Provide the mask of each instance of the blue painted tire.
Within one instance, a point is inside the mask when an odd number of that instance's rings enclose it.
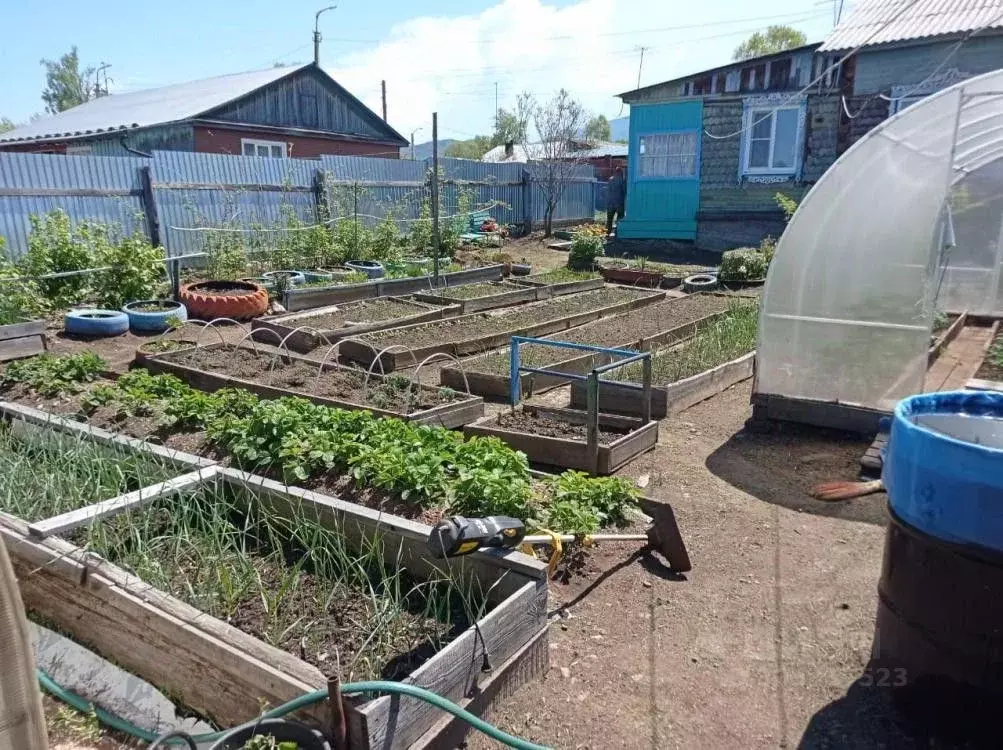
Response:
[[[279,270],[262,273],[262,277],[269,280],[274,284],[278,283],[281,278],[288,278],[290,285],[299,285],[306,282],[306,277],[302,272],[289,270]]]
[[[344,263],[345,267],[357,272],[365,274],[368,278],[372,279],[383,278],[385,271],[383,264],[377,261],[351,261]]]
[[[188,318],[186,308],[180,303],[169,300],[144,300],[129,303],[123,307],[123,311],[128,315],[130,329],[135,332],[163,332],[170,328],[170,319],[175,318],[183,323]],[[152,304],[160,305],[171,309],[158,311],[143,311],[135,308]]]
[[[96,309],[83,309],[69,311],[64,318],[64,327],[66,332],[71,334],[92,337],[107,337],[119,335],[129,330],[129,316],[125,313],[120,311]]]

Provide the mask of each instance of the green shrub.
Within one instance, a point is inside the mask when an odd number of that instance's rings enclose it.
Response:
[[[5,239],[0,236],[0,326],[40,318],[47,310],[46,301],[38,285],[30,280],[6,281],[4,280],[22,277],[23,273],[4,256]]]
[[[584,234],[578,234],[573,238],[568,259],[567,267],[574,270],[584,270],[589,271],[593,269],[597,258],[604,255],[604,241],[602,237]]]
[[[102,307],[117,309],[128,302],[150,299],[156,297],[158,288],[165,277],[165,268],[162,249],[151,245],[145,238],[139,235],[123,238],[112,238],[101,246],[96,255],[95,261],[99,267],[109,266],[109,270],[95,274],[92,280],[96,303]]]
[[[65,211],[57,209],[42,216],[32,214],[29,218],[31,229],[28,239],[28,251],[19,263],[21,270],[27,275],[36,277],[54,273],[83,270],[94,267],[93,247],[101,245],[103,233],[96,224],[83,223],[74,230]],[[38,284],[44,295],[58,307],[67,307],[82,300],[85,296],[88,280],[86,274],[62,278],[38,280]]]
[[[724,281],[739,281],[763,279],[766,275],[769,263],[765,254],[757,248],[740,248],[723,253],[718,276]]]

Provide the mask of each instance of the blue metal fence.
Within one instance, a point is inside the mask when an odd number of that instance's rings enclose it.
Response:
[[[319,159],[277,159],[157,150],[151,157],[76,156],[0,153],[0,233],[7,241],[7,253],[14,258],[26,252],[31,216],[62,207],[74,223],[86,220],[120,224],[126,232],[157,230],[170,256],[200,251],[207,231],[248,231],[279,228],[290,213],[309,224],[319,220],[318,202],[326,203],[331,218],[355,216],[370,225],[390,215],[403,229],[421,216],[422,209],[428,207],[431,160],[410,161],[350,156],[326,156]],[[462,206],[474,209],[487,208],[500,223],[542,222],[546,201],[538,183],[539,169],[536,165],[487,163],[443,157],[440,161],[440,212],[445,218],[458,212]],[[592,166],[576,167],[555,215],[555,221],[575,221],[593,217],[596,183]]]

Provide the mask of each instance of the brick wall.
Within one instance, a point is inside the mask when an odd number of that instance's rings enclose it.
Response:
[[[326,155],[344,155],[375,156],[389,158],[399,158],[399,147],[395,144],[364,142],[331,138],[306,137],[272,133],[266,131],[258,132],[227,129],[215,126],[195,126],[195,152],[241,155],[241,138],[269,141],[280,141],[287,144],[288,156],[296,158],[308,158]]]

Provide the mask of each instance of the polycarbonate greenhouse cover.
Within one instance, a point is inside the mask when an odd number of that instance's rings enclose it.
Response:
[[[1003,69],[963,82],[920,101],[878,126],[846,152],[807,194],[782,236],[770,268],[762,302],[757,357],[757,393],[891,410],[902,397],[922,392],[935,310],[999,315],[1003,308],[1000,268],[1003,261],[1003,125]]]

